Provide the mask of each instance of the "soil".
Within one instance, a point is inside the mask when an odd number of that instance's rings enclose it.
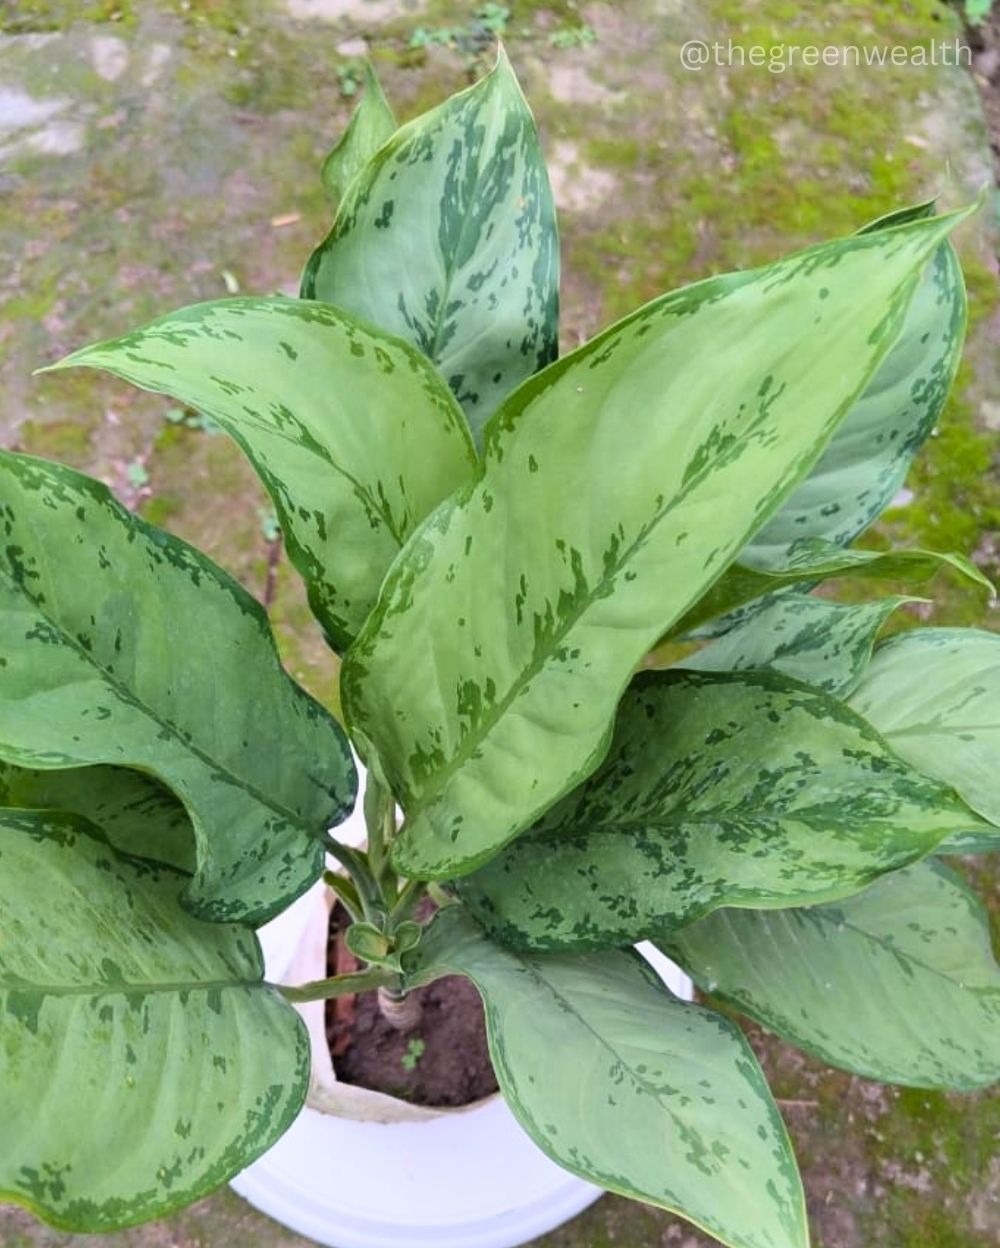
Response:
[[[983,26],[971,32],[969,38],[974,51],[974,73],[981,92],[990,141],[998,174],[1000,174],[1000,7],[995,6],[991,16]]]
[[[336,998],[326,1004],[326,1030],[337,1077],[347,1083],[382,1092],[419,1105],[437,1107],[459,1107],[479,1100],[498,1090],[488,1051],[483,1007],[478,992],[466,978],[447,976],[414,993],[421,1005],[421,1021],[411,1030],[402,1033],[387,1023],[380,1013],[376,993]],[[346,916],[339,906],[334,910],[328,953],[328,975],[341,974],[357,969],[352,955],[344,948],[342,936]]]

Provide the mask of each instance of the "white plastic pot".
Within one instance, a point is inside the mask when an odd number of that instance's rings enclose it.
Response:
[[[312,1039],[312,1084],[307,1104],[288,1132],[261,1158],[232,1181],[233,1188],[260,1210],[295,1231],[331,1248],[511,1248],[548,1232],[581,1212],[601,1195],[601,1190],[561,1170],[532,1143],[498,1094],[461,1110],[430,1110],[336,1081],[324,1033],[324,1005],[320,1002],[300,1007]],[[299,983],[325,976],[329,900],[320,885],[261,933],[270,980]],[[644,946],[641,950],[674,993],[690,1000],[691,982],[658,952]]]
[[[462,1112],[418,1122],[366,1123],[337,1117],[306,1107],[289,1132],[262,1158],[232,1182],[235,1190],[268,1216],[324,1245],[354,1248],[511,1248],[542,1234],[578,1214],[602,1193],[559,1169],[534,1147],[498,1096]]]

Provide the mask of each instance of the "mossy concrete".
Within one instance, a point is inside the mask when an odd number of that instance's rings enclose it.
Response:
[[[317,165],[349,114],[352,67],[368,45],[401,116],[411,116],[470,78],[486,58],[470,41],[477,0],[25,0],[0,11],[0,441],[64,460],[106,479],[132,507],[202,546],[270,605],[289,670],[335,708],[337,666],[311,621],[297,577],[268,541],[266,499],[237,450],[164,402],[86,372],[31,377],[32,369],[90,340],[113,334],[181,304],[240,290],[294,292],[301,263],[330,222]],[[511,0],[506,42],[539,118],[562,211],[566,348],[661,290],[854,228],[898,204],[938,193],[946,203],[965,201],[990,179],[989,154],[970,74],[959,68],[715,68],[685,73],[677,54],[687,38],[750,45],[860,44],[923,47],[959,36],[955,15],[936,0],[836,0],[809,6],[781,0],[628,0],[599,4]],[[889,1089],[827,1070],[751,1028],[800,1151],[818,1248],[987,1248],[1000,1238],[1000,1095],[966,1097]],[[1000,489],[995,448],[1000,416],[1000,315],[994,245],[984,213],[960,238],[971,294],[972,320],[966,362],[949,411],[907,483],[911,495],[868,539],[967,551],[994,577],[999,571]],[[291,1248],[300,1241],[223,1192],[164,1222],[108,1237],[109,1248]],[[666,1213],[609,1197],[535,1248],[701,1248],[710,1242]],[[910,619],[997,625],[977,592],[942,579],[935,606],[916,608]],[[42,1228],[23,1211],[0,1209],[2,1248],[68,1248],[92,1241]],[[411,46],[416,26],[464,31],[460,48]],[[998,869],[983,861],[964,865],[996,907]],[[597,36],[588,46],[561,48],[559,32],[586,26]]]

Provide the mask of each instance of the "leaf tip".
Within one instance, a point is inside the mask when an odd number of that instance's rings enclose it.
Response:
[[[32,376],[49,373],[79,366],[87,366],[89,362],[86,357],[90,349],[86,347],[66,355],[61,358],[32,370]]]
[[[497,38],[497,54],[495,63],[487,76],[487,80],[494,80],[501,85],[507,85],[513,88],[517,95],[523,97],[523,93],[518,79],[502,39]]]

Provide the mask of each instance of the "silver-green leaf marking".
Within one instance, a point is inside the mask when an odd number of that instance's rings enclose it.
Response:
[[[1000,1079],[1000,969],[992,953],[988,917],[981,903],[958,876],[932,860],[889,875],[861,894],[836,904],[772,912],[721,911],[664,941],[702,987],[824,1061],[872,1079],[911,1086],[970,1090]]]
[[[663,672],[639,676],[622,703],[611,750],[600,770],[493,861],[460,883],[462,895],[488,929],[507,944],[541,950],[618,946],[684,925],[720,906],[778,908],[829,900],[859,891],[875,878],[931,853],[949,834],[978,822],[951,790],[927,779],[898,759],[873,729],[834,698],[776,675]]]
[[[393,565],[376,609],[348,657],[343,674],[344,703],[353,729],[369,757],[378,756],[407,817],[393,854],[401,871],[423,877],[460,875],[481,864],[594,769],[606,750],[616,703],[640,659],[713,583],[816,459],[895,339],[925,261],[958,219],[952,216],[826,244],[757,271],[715,278],[658,299],[523,385],[501,408],[488,429],[482,478],[432,515]],[[704,342],[713,342],[713,369],[704,368]],[[415,655],[412,636],[424,639]]]
[[[394,115],[371,63],[366,61],[363,94],[343,135],[327,156],[322,167],[322,182],[332,200],[339,201],[352,180],[357,176],[378,150],[392,135],[397,127]]]
[[[51,770],[26,769],[0,760],[0,807],[73,812],[99,827],[116,850],[165,863],[191,875],[196,867],[195,841],[191,821],[182,803],[149,775],[119,767],[97,766]]]
[[[238,584],[193,548],[131,515],[98,482],[58,465],[0,451],[0,632],[5,640],[0,673],[0,758],[25,768],[49,770],[109,763],[150,772],[181,799],[193,823],[198,867],[184,895],[193,912],[218,920],[262,921],[281,910],[318,876],[323,862],[322,836],[353,806],[355,771],[343,733],[326,712],[282,670],[263,609]]]
[[[558,1164],[608,1189],[676,1211],[732,1248],[807,1248],[808,1236],[801,1183],[788,1136],[754,1055],[737,1028],[718,1014],[674,998],[635,953],[618,951],[574,957],[517,955],[490,942],[458,905],[439,914],[415,955],[413,978],[419,981],[450,973],[464,974],[476,984],[485,1004],[490,1053],[502,1093],[525,1130]]]
[[[167,1214],[210,1192],[256,1158],[286,1130],[301,1106],[308,1083],[309,1053],[305,1027],[276,991],[262,982],[262,960],[255,936],[244,928],[195,920],[177,904],[185,878],[168,867],[118,854],[94,827],[75,817],[53,812],[1,811],[0,827],[0,1200],[14,1199],[59,1228],[98,1234]]]
[[[850,701],[857,711],[879,729],[900,755],[925,774],[953,786],[973,810],[990,822],[993,828],[971,827],[942,846],[942,852],[988,852],[1000,850],[1000,635],[976,629],[916,629],[888,640],[878,647],[866,676]]]
[[[870,661],[877,634],[895,610],[914,599],[896,596],[860,604],[841,604],[819,597],[797,593],[777,595],[749,619],[677,664],[681,669],[707,671],[735,671],[770,670],[844,697],[858,685]]]
[[[331,233],[310,258],[302,280],[302,297],[334,303],[413,343],[433,361],[460,402],[477,437],[503,397],[557,355],[559,259],[555,211],[534,120],[504,52],[483,80],[397,130],[347,187]]]
[[[337,308],[283,298],[243,298],[222,300],[179,310],[123,337],[82,349],[53,367],[99,367],[148,390],[166,394],[212,417],[242,448],[272,497],[291,559],[307,584],[311,606],[334,646],[346,648],[371,610],[386,570],[412,531],[437,504],[473,476],[476,457],[461,411],[424,356],[405,343],[391,339]]]
[[[920,550],[892,550],[885,552],[860,549],[842,549],[823,539],[804,539],[796,544],[769,569],[742,563],[733,564],[700,600],[687,612],[671,631],[671,636],[683,636],[694,632],[707,622],[760,599],[760,611],[779,596],[777,592],[796,586],[809,587],[819,581],[846,579],[904,581],[915,584],[927,581],[940,571],[947,571],[977,585],[991,597],[996,593],[993,584],[972,561],[961,555]],[[746,618],[753,619],[755,612],[748,612]]]
[[[960,263],[952,245],[945,241],[935,252],[908,307],[899,338],[810,474],[781,508],[755,536],[744,553],[747,561],[763,568],[781,563],[792,546],[803,538],[821,538],[846,547],[892,502],[902,485],[911,462],[940,417],[961,358],[967,315],[965,288]],[[934,208],[930,203],[883,218],[861,232],[868,235],[926,217]]]

